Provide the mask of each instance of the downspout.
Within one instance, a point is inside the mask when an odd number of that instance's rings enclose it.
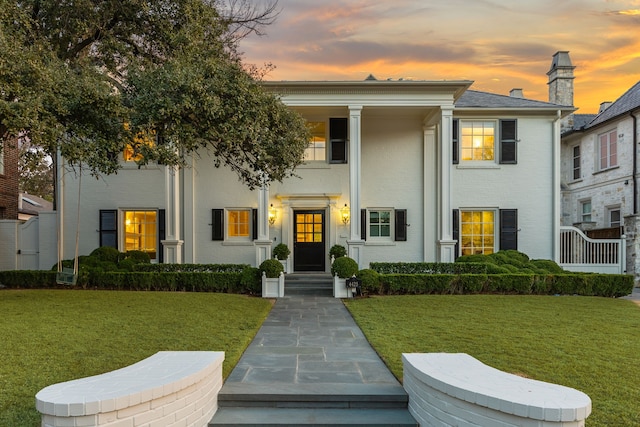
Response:
[[[553,170],[552,174],[553,190],[553,207],[552,211],[553,219],[553,260],[558,264],[560,260],[560,225],[561,217],[560,200],[561,196],[560,179],[560,165],[561,135],[560,122],[562,114],[562,110],[557,110],[556,119],[553,120],[553,144],[552,148],[553,160]]]
[[[633,148],[634,146],[633,155],[633,177],[632,181],[633,189],[632,187],[633,195],[633,213],[634,215],[638,214],[638,194],[637,190],[638,182],[637,184],[638,174],[638,148],[637,125],[637,118],[632,111],[630,114],[633,119]]]

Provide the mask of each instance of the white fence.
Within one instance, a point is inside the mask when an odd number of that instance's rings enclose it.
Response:
[[[57,219],[56,212],[43,212],[37,217],[32,218],[25,222],[14,220],[0,220],[0,270],[49,270],[57,261]]]
[[[622,274],[626,273],[626,248],[624,235],[619,239],[592,239],[585,235],[580,229],[570,226],[560,226],[560,254],[559,265],[566,270],[578,272],[590,272],[614,274]]]

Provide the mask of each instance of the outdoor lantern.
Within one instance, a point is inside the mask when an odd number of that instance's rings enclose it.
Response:
[[[350,210],[346,203],[343,208],[341,210],[341,218],[344,225],[348,224],[350,220]]]
[[[268,216],[268,220],[270,225],[272,225],[275,223],[277,216],[277,212],[276,208],[274,208],[273,204],[271,204],[269,209]]]

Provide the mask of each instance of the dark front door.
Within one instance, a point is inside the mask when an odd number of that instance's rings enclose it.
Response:
[[[325,231],[325,212],[321,210],[294,211],[294,271],[325,271],[325,245],[324,241]]]

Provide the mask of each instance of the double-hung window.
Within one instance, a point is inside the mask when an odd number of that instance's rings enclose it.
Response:
[[[582,222],[591,222],[592,220],[592,207],[591,200],[584,200],[580,202],[581,215],[580,220]]]
[[[599,170],[603,170],[617,166],[617,131],[615,129],[606,133],[599,135]]]
[[[495,242],[496,238],[495,229],[495,222],[496,212],[492,210],[486,210],[482,211],[478,210],[464,210],[460,212],[460,247],[462,255],[481,254],[492,254],[495,250]]]
[[[465,120],[461,122],[461,156],[463,161],[493,161],[495,148],[495,122],[491,121],[467,121]]]
[[[306,161],[326,161],[326,143],[327,139],[326,132],[326,122],[322,121],[316,122],[307,122],[311,133],[311,138],[308,146],[305,150],[303,159]]]
[[[487,163],[495,163],[497,159],[499,164],[517,164],[517,147],[518,143],[517,132],[517,119],[483,120],[470,120],[454,119],[452,133],[452,162],[459,165],[460,161],[478,164],[482,162]]]
[[[573,172],[573,180],[577,180],[581,178],[581,160],[580,145],[575,145],[577,146],[574,146],[572,151],[573,157],[573,164],[572,168]]]
[[[377,240],[392,241],[392,209],[386,209],[384,210],[369,210],[369,231],[368,235],[371,240]]]
[[[250,240],[251,233],[250,233],[252,221],[251,220],[251,209],[227,209],[227,240]]]
[[[619,207],[614,207],[616,208],[609,208],[608,211],[608,217],[609,227],[613,228],[615,227],[619,227],[622,225],[621,216],[621,211]]]

